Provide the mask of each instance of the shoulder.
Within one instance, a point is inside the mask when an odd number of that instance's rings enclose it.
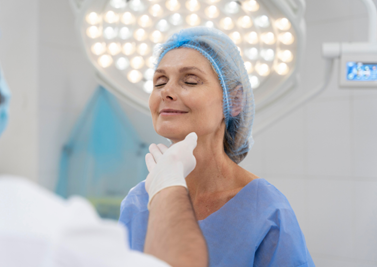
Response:
[[[256,182],[257,190],[257,194],[256,198],[259,205],[263,205],[264,207],[268,207],[272,209],[292,209],[290,205],[288,200],[282,192],[281,192],[273,185],[266,180],[261,178],[262,179],[257,179],[252,182]]]
[[[120,221],[125,224],[136,214],[142,212],[146,211],[148,210],[147,206],[149,199],[148,193],[146,192],[145,187],[145,181],[142,181],[133,188],[131,189],[127,195],[123,200],[121,204],[120,213],[121,211],[120,217]]]

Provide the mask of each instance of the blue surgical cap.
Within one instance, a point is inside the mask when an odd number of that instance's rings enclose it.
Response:
[[[8,122],[9,110],[10,92],[0,67],[0,135],[1,135],[5,128]]]
[[[255,113],[254,96],[246,69],[238,48],[230,38],[224,33],[217,29],[205,27],[194,27],[179,31],[170,38],[161,46],[157,52],[157,67],[164,55],[172,49],[181,48],[191,48],[196,50],[206,57],[212,65],[218,76],[220,84],[223,90],[223,110],[226,126],[226,130],[224,138],[224,148],[226,153],[232,160],[238,164],[245,156],[253,144],[253,140],[251,136],[251,131]],[[232,111],[238,107],[242,107],[242,111],[238,115],[232,116]]]

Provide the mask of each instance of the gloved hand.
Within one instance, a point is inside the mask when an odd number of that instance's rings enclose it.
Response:
[[[147,167],[150,173],[147,177],[145,184],[146,190],[149,195],[148,209],[150,208],[150,204],[156,194],[160,191],[168,187],[179,186],[187,187],[185,179],[190,172],[193,171],[196,165],[196,160],[193,154],[193,151],[197,144],[197,136],[195,132],[188,134],[184,140],[173,145],[169,148],[163,145],[158,145],[152,144],[149,149],[151,153],[146,154],[146,161]]]

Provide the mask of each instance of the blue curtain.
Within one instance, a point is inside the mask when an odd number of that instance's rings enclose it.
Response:
[[[59,179],[56,192],[63,197],[68,197],[72,195],[81,195],[91,201],[101,216],[107,218],[118,219],[120,202],[126,195],[130,189],[147,176],[148,172],[144,161],[144,157],[148,150],[148,145],[141,141],[115,97],[101,86],[96,91],[73,129],[68,141],[63,148],[61,157]]]

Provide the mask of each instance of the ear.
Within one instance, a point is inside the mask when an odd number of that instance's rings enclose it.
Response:
[[[231,116],[234,117],[235,117],[240,114],[243,108],[243,89],[242,85],[238,85],[235,89],[233,89],[230,95],[230,96],[232,100],[232,105]]]

